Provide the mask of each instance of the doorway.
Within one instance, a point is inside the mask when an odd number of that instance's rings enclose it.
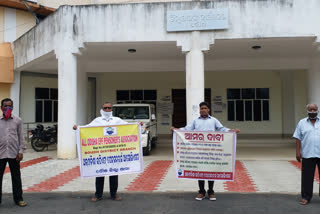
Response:
[[[172,120],[172,124],[173,126],[178,128],[186,126],[186,90],[184,89],[172,89],[172,101],[174,106]],[[209,103],[210,107],[211,105],[211,88],[206,88],[205,91],[205,101]]]

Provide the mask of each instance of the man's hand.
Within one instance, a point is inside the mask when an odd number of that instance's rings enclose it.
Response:
[[[175,129],[178,129],[172,126],[170,129],[172,133]]]
[[[230,129],[229,132],[236,132],[238,134],[240,131],[240,129],[236,128],[234,129]]]
[[[16,158],[16,161],[19,162],[22,160],[23,160],[23,154],[21,153],[19,153]]]
[[[297,152],[296,153],[296,158],[298,162],[301,162],[301,157],[302,159],[301,154],[301,152],[299,151]]]
[[[73,128],[73,130],[77,130],[77,125],[74,125]]]

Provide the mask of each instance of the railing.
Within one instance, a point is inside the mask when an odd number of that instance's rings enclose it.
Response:
[[[57,125],[57,123],[53,122],[26,122],[28,123],[23,123],[24,130],[26,142],[27,140],[28,144],[30,140],[28,134],[29,131],[35,129],[38,124],[40,124],[44,126],[44,128],[51,126],[51,127],[55,125]]]

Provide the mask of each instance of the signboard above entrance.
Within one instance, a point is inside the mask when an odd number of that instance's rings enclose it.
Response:
[[[228,29],[228,9],[204,9],[202,10],[190,10],[168,11],[167,14],[167,32],[182,31],[198,31],[205,30]]]

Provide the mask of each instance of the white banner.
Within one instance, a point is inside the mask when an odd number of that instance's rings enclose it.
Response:
[[[234,181],[234,174],[236,151],[236,133],[232,132],[207,132],[191,131],[175,130],[173,137],[174,156],[176,169],[176,174],[177,178],[193,179],[200,180],[217,180]]]

